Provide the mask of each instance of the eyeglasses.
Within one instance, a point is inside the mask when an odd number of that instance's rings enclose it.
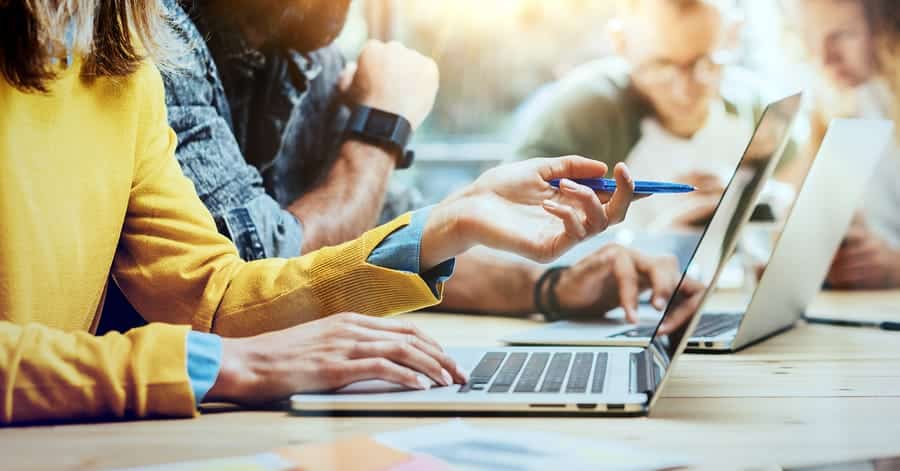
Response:
[[[670,84],[681,78],[691,78],[703,84],[712,84],[718,79],[721,68],[734,62],[734,55],[727,51],[719,51],[701,56],[687,64],[678,64],[668,61],[650,61],[636,67],[633,74],[640,77],[643,82],[650,84]]]

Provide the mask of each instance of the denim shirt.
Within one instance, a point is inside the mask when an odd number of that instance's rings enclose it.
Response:
[[[169,123],[178,136],[177,158],[185,174],[193,181],[199,196],[212,214],[220,231],[232,240],[244,260],[299,256],[302,245],[302,227],[296,218],[284,208],[323,179],[336,157],[340,134],[349,112],[336,97],[335,86],[345,62],[336,48],[330,47],[305,55],[295,51],[263,52],[249,48],[234,28],[210,21],[202,10],[203,2],[193,3],[195,20],[174,0],[164,0],[176,29],[192,47],[179,70],[164,75]]]

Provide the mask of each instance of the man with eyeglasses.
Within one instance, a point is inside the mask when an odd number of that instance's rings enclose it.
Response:
[[[618,16],[610,22],[610,38],[616,55],[581,65],[561,80],[543,88],[521,109],[517,158],[551,155],[580,154],[611,164],[626,161],[637,178],[679,181],[697,186],[701,190],[687,198],[672,199],[654,198],[629,213],[629,223],[645,228],[695,225],[709,218],[723,190],[723,180],[732,173],[763,106],[756,81],[732,65],[731,45],[738,39],[738,24],[727,2],[708,0],[622,0]]]

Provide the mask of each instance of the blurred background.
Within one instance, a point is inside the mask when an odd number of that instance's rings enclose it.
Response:
[[[434,111],[416,137],[417,163],[411,173],[398,172],[396,178],[413,182],[429,202],[435,202],[452,190],[465,184],[486,168],[495,165],[513,152],[518,112],[523,103],[544,85],[559,79],[580,64],[613,54],[606,25],[616,12],[616,0],[456,0],[448,2],[413,0],[355,0],[351,15],[338,43],[347,57],[355,58],[367,38],[398,40],[432,58],[438,63],[441,73],[441,86]],[[800,52],[787,32],[778,0],[733,0],[728,2],[731,11],[742,24],[739,43],[735,50],[737,63],[763,77],[768,94],[774,97],[795,91],[805,85],[807,75]],[[797,133],[802,135],[805,120],[801,119]]]

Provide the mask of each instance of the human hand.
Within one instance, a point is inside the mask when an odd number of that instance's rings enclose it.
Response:
[[[670,335],[690,321],[697,313],[706,290],[702,283],[689,277],[685,277],[672,299],[666,316],[659,328],[659,335]]]
[[[553,261],[579,241],[604,231],[608,226],[622,221],[634,196],[634,182],[623,163],[614,168],[618,188],[614,194],[597,193],[568,179],[601,177],[608,171],[605,164],[582,157],[569,157],[534,159],[496,167],[488,171],[467,187],[444,200],[434,208],[425,227],[421,247],[421,267],[428,269],[476,245],[512,252],[540,262]],[[558,190],[547,182],[553,179],[563,179]]]
[[[397,42],[384,43],[370,39],[364,47],[356,64],[348,65],[337,85],[344,93],[347,101],[394,113],[402,116],[408,120],[414,130],[420,126],[433,107],[439,85],[439,74],[437,65],[433,60]]]
[[[691,194],[710,194],[721,195],[724,191],[725,185],[721,178],[713,173],[702,171],[694,171],[680,176],[675,179],[676,182],[694,186],[697,190]]]
[[[695,227],[703,224],[711,219],[720,201],[725,189],[724,182],[716,175],[706,172],[699,171],[689,173],[676,178],[677,182],[694,186],[697,190],[679,200],[676,213],[671,215],[671,227]]]
[[[348,313],[331,316],[284,330],[248,338],[223,339],[223,353],[220,374],[207,396],[210,401],[223,401],[244,404],[259,404],[285,398],[294,393],[334,390],[355,382],[375,379],[387,381],[415,389],[427,389],[433,381],[439,385],[462,384],[467,381],[466,375],[435,341],[407,322]]]
[[[890,246],[879,236],[870,230],[864,219],[857,217],[847,234],[833,261],[827,277],[828,283],[833,287],[839,289],[885,289],[900,286],[900,251]]]
[[[620,306],[625,310],[627,320],[632,323],[638,323],[638,306],[640,293],[647,289],[652,289],[651,304],[658,310],[663,310],[675,289],[681,277],[677,259],[672,256],[649,256],[619,245],[612,244],[603,247],[561,273],[557,287],[556,296],[563,312],[578,315],[603,314]]]

